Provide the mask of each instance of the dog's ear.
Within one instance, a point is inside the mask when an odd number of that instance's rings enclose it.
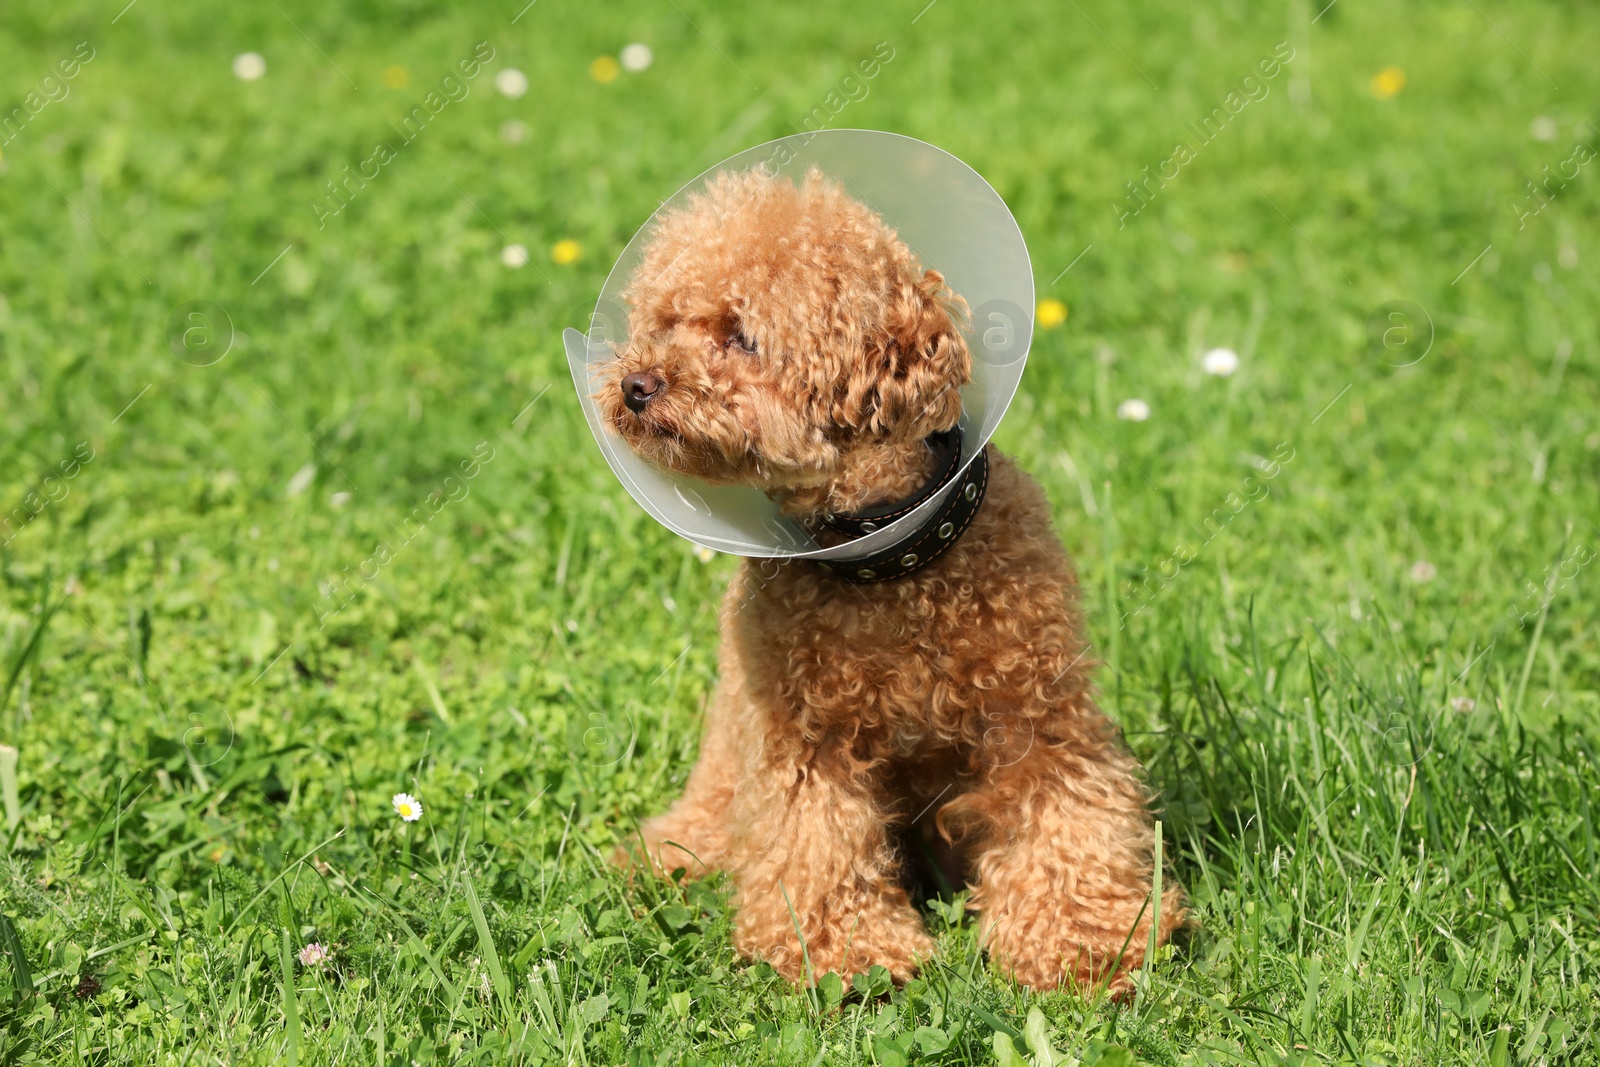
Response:
[[[914,440],[951,427],[959,420],[962,408],[959,390],[970,378],[971,363],[968,348],[959,326],[967,316],[966,302],[949,290],[939,272],[928,270],[919,278],[907,275],[892,295],[882,329],[866,339],[865,359],[851,377],[834,413],[834,422],[863,432]]]

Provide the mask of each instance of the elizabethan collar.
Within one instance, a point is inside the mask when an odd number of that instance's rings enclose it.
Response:
[[[1021,232],[1003,200],[985,180],[959,159],[925,142],[897,134],[860,130],[834,130],[786,137],[734,155],[683,186],[641,227],[617,259],[599,296],[587,335],[569,328],[563,337],[576,389],[593,434],[612,469],[635,500],[663,525],[694,543],[721,552],[753,557],[804,558],[819,562],[862,560],[899,544],[940,509],[950,491],[968,484],[966,468],[982,453],[1016,391],[1032,338],[1034,293],[1030,262]],[[601,386],[600,371],[628,341],[628,313],[619,295],[640,261],[659,217],[680,207],[720,172],[757,169],[799,181],[813,166],[882,216],[927,269],[937,270],[972,309],[966,338],[972,357],[972,380],[962,388],[961,467],[943,488],[904,513],[844,544],[823,548],[756,486],[714,485],[649,465],[608,429],[591,395]]]

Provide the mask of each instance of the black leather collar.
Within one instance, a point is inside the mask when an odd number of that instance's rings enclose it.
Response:
[[[966,531],[985,497],[988,474],[987,454],[981,452],[961,471],[962,439],[959,426],[930,436],[927,442],[940,461],[936,475],[919,491],[907,499],[871,507],[851,514],[826,516],[825,523],[834,529],[854,537],[867,535],[906,515],[955,481],[954,487],[926,520],[884,549],[856,559],[815,560],[820,567],[853,583],[870,583],[906,577],[942,556]]]

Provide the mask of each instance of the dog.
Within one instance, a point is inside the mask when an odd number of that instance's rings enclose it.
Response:
[[[895,578],[800,560],[743,559],[720,609],[719,681],[708,705],[699,757],[680,800],[645,824],[616,860],[695,877],[726,869],[734,885],[734,947],[802,986],[831,971],[848,979],[878,964],[903,983],[936,951],[904,884],[913,844],[930,841],[958,860],[991,964],[1026,987],[1129,990],[1156,923],[1158,944],[1185,922],[1185,894],[1173,881],[1154,902],[1152,799],[1117,730],[1095,704],[1073,568],[1054,533],[1044,492],[1010,459],[989,445],[967,470],[983,468],[982,501],[936,559]],[[836,518],[890,512],[938,479],[971,370],[964,301],[872,209],[814,170],[797,182],[759,170],[722,174],[658,222],[624,291],[630,330],[594,396],[605,423],[650,464],[714,483],[757,486],[826,545],[843,542]]]

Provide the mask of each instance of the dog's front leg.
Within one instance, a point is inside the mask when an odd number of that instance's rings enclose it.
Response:
[[[1151,925],[1159,908],[1151,898],[1153,828],[1136,763],[1095,728],[1082,730],[1082,738],[1052,741],[1026,736],[1026,744],[989,752],[983,782],[940,812],[941,823],[972,824],[976,880],[969,904],[980,912],[983,941],[994,963],[1022,984],[1049,990],[1065,982],[1084,988],[1103,981],[1115,995],[1131,988],[1130,972],[1143,964]],[[1160,942],[1184,921],[1182,889],[1169,882],[1159,905]]]
[[[882,964],[899,982],[908,979],[934,947],[898,880],[897,863],[880,798],[878,776],[850,759],[842,744],[826,744],[819,749],[771,738],[740,785],[738,828],[732,861],[737,890],[734,941],[741,954],[769,961],[782,975],[801,985],[832,971],[844,978]]]

